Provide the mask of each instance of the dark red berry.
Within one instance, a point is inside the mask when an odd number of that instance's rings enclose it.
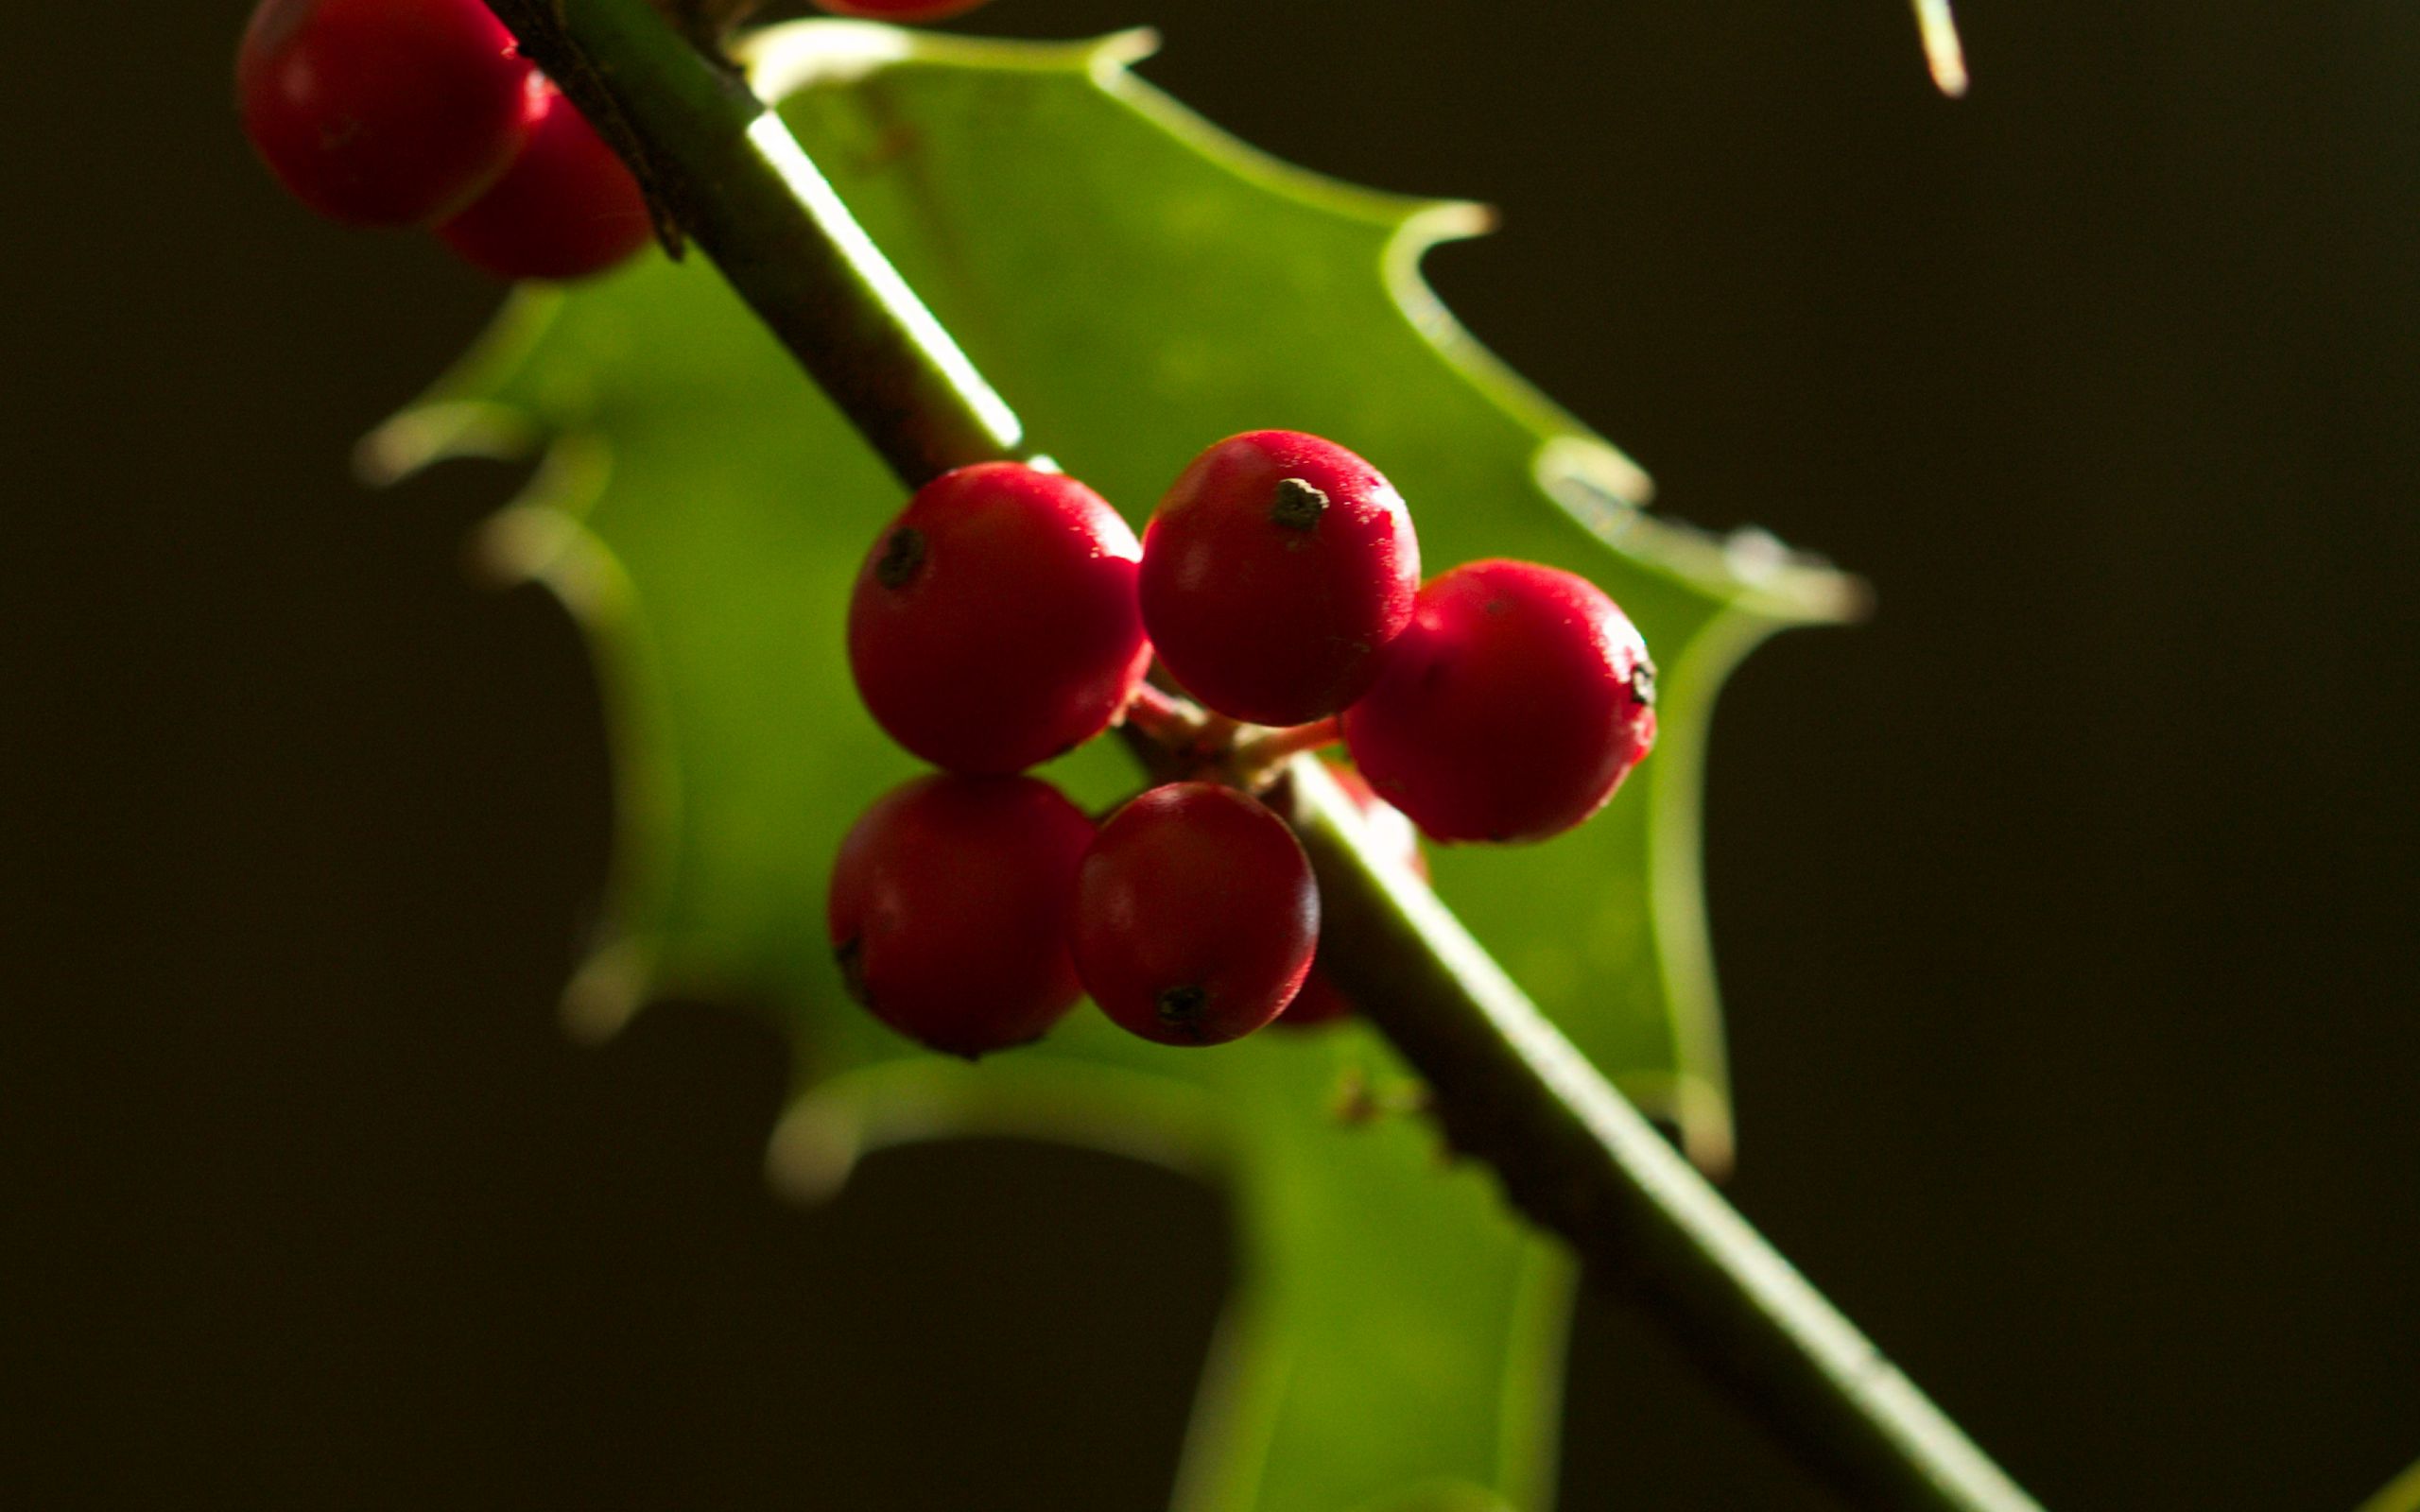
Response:
[[[820,9],[839,15],[914,23],[942,19],[974,9],[987,0],[815,0]]]
[[[1378,793],[1439,841],[1520,841],[1541,839],[1578,825],[1601,806],[1654,741],[1653,668],[1637,630],[1608,596],[1578,576],[1535,563],[1487,559],[1446,572],[1423,589],[1412,624],[1390,649],[1379,681],[1344,715],[1343,728],[1354,760]]]
[[[1429,877],[1429,867],[1421,847],[1418,831],[1406,816],[1382,799],[1360,774],[1350,767],[1327,764],[1329,774],[1354,804],[1371,836],[1380,850],[1425,881]],[[1295,999],[1275,1022],[1282,1028],[1308,1028],[1335,1022],[1354,1013],[1354,1004],[1335,984],[1314,956],[1313,965]]]
[[[239,44],[236,74],[239,112],[255,148],[287,188],[315,211],[365,227],[433,224],[467,204],[504,173],[526,136],[526,95],[535,71],[513,51],[513,38],[479,0],[261,0]]]
[[[931,1048],[970,1058],[1038,1039],[1071,1007],[1081,992],[1065,943],[1078,867],[1095,830],[1090,820],[1051,785],[1031,778],[934,775],[908,782],[877,800],[848,833],[836,858],[826,912],[830,937],[850,992],[883,1022]]]
[[[849,654],[859,695],[880,726],[904,747],[937,765],[968,772],[1011,772],[1057,755],[1100,732],[1125,708],[1151,657],[1134,597],[1138,545],[1131,529],[1098,495],[1070,477],[1004,461],[961,468],[925,486],[879,537],[856,583],[849,614]]]
[[[1318,939],[1319,898],[1307,859],[1290,830],[1265,807],[1236,790],[1201,782],[1158,786],[1126,805],[1102,827],[1079,870],[1072,927],[1073,954],[1085,988],[1112,1020],[1141,1037],[1167,1044],[1201,1045],[1233,1040],[1271,1022],[1292,999],[1308,969]]]
[[[531,94],[529,139],[502,178],[469,208],[441,226],[438,233],[460,257],[485,270],[509,279],[572,280],[601,272],[622,263],[649,240],[654,230],[649,210],[634,177],[567,97],[548,83]]]
[[[1363,693],[1376,675],[1378,652],[1408,624],[1420,579],[1418,545],[1405,504],[1388,480],[1352,452],[1320,438],[1288,431],[1259,431],[1222,440],[1197,456],[1172,487],[1147,528],[1140,593],[1145,622],[1168,672],[1202,703],[1234,718],[1275,726],[1298,725],[1336,713]]]

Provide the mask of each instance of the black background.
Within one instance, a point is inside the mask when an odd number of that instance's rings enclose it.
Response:
[[[1974,98],[1931,96],[1901,5],[1578,0],[999,0],[984,26],[1065,36],[1155,21],[1169,45],[1144,72],[1253,140],[1348,179],[1498,203],[1505,231],[1434,256],[1433,279],[1484,339],[1646,462],[1675,513],[1820,545],[1879,587],[1873,625],[1788,637],[1754,658],[1727,694],[1712,757],[1708,869],[1734,1031],[1747,1211],[2044,1499],[2061,1508],[2347,1507],[2420,1451],[2420,1061],[2407,712],[2412,688],[2420,14],[2402,3],[1967,0]],[[16,8],[7,27],[0,571],[7,983],[0,990],[0,1502],[15,1507],[1141,1509],[1160,1504],[1227,1258],[1217,1200],[1167,1176],[1066,1153],[972,1144],[884,1156],[827,1209],[784,1209],[758,1177],[781,1052],[727,1007],[661,1012],[597,1052],[563,1040],[550,1007],[604,866],[608,798],[596,705],[577,636],[544,594],[469,584],[459,540],[510,480],[468,467],[376,497],[346,482],[344,450],[475,332],[495,292],[424,243],[326,229],[281,198],[234,131],[226,74],[240,4]],[[1627,1314],[1591,1304],[1577,1329],[1565,1480],[1573,1509],[1828,1506]]]

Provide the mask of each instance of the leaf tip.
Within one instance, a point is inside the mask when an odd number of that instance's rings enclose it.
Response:
[[[766,1151],[767,1180],[781,1196],[809,1206],[828,1201],[844,1188],[865,1146],[863,1125],[855,1107],[822,1094],[809,1094],[795,1101],[777,1123]]]
[[[500,588],[546,577],[569,549],[575,524],[557,511],[536,505],[515,504],[486,519],[473,534],[466,547],[466,566],[474,577]]]
[[[1437,200],[1420,204],[1406,216],[1400,234],[1401,242],[1415,256],[1437,245],[1488,235],[1500,228],[1502,215],[1494,205],[1469,200]]]
[[[642,940],[632,937],[617,940],[597,949],[578,971],[562,994],[558,1012],[565,1033],[577,1042],[595,1045],[614,1039],[642,1008],[652,988],[653,952]]]
[[[1721,1089],[1703,1075],[1685,1074],[1674,1080],[1666,1099],[1683,1153],[1712,1182],[1727,1180],[1736,1168],[1737,1155],[1736,1128],[1730,1101]]]
[[[759,95],[776,103],[814,89],[850,85],[894,65],[917,61],[947,65],[1034,68],[1082,71],[1106,83],[1160,49],[1160,33],[1148,26],[1130,28],[1079,43],[1043,43],[984,39],[944,32],[925,32],[866,20],[821,17],[771,25],[742,37],[732,49]]]
[[[1721,534],[1645,514],[1644,507],[1654,493],[1651,480],[1621,453],[1590,436],[1566,434],[1547,439],[1532,458],[1536,486],[1592,536],[1621,552],[1692,579],[1764,617],[1796,623],[1856,623],[1872,613],[1873,596],[1869,584],[1821,558],[1793,548],[1762,528],[1748,526]]]
[[[1610,542],[1628,530],[1639,511],[1654,495],[1654,483],[1646,472],[1610,444],[1586,435],[1561,435],[1548,439],[1539,447],[1532,459],[1532,474],[1539,488],[1595,535]]]
[[[543,466],[519,498],[484,521],[473,534],[466,549],[468,569],[475,577],[504,588],[533,580],[544,582],[583,623],[599,623],[619,611],[629,598],[625,575],[608,548],[583,524],[582,516],[604,488],[609,467],[602,444],[565,438],[549,449]]]
[[[507,406],[487,401],[440,400],[413,404],[375,428],[355,443],[351,459],[354,474],[368,487],[389,488],[441,461],[468,458],[511,461],[527,457],[537,450],[541,440],[525,416]]]
[[[1821,623],[1856,624],[1870,617],[1875,606],[1873,590],[1865,579],[1837,568],[1824,558],[1795,549],[1762,528],[1748,526],[1733,530],[1720,541],[1723,564],[1734,580],[1753,592],[1788,601],[1799,615]]]
[[[825,17],[771,26],[741,36],[732,46],[733,57],[749,76],[752,86],[767,100],[778,101],[814,87],[851,83],[916,55],[916,36],[900,27],[863,20]]]
[[[1147,26],[1128,28],[1102,36],[1090,44],[1089,63],[1097,77],[1123,72],[1155,55],[1163,44],[1162,35],[1156,28]]]

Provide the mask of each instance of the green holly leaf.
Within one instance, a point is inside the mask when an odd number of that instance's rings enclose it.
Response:
[[[837,841],[862,807],[913,769],[868,721],[850,688],[840,629],[853,570],[902,490],[707,266],[650,260],[600,284],[519,294],[466,362],[365,445],[371,471],[394,475],[444,455],[544,451],[546,465],[481,538],[493,566],[552,584],[592,636],[614,733],[622,826],[608,933],[566,998],[576,1026],[607,1033],[654,993],[714,994],[766,1005],[797,1045],[798,1100],[773,1139],[775,1177],[797,1191],[827,1192],[867,1147],[976,1129],[1080,1142],[1200,1170],[1234,1192],[1243,1249],[1239,1285],[1209,1364],[1176,1504],[1192,1512],[1540,1508],[1549,1502],[1569,1264],[1508,1212],[1485,1176],[1443,1158],[1403,1071],[1370,1032],[1272,1033],[1208,1053],[1145,1045],[1082,1009],[1042,1045],[969,1067],[918,1052],[847,1002],[822,936],[822,886]],[[1716,686],[1734,661],[1772,628],[1848,612],[1854,585],[1757,536],[1718,541],[1648,516],[1638,470],[1478,351],[1418,279],[1424,250],[1481,228],[1474,208],[1354,190],[1270,161],[1214,129],[1131,74],[1139,39],[1038,47],[821,21],[764,32],[747,49],[755,80],[870,232],[1026,421],[1031,440],[1140,522],[1198,449],[1232,432],[1274,425],[1326,434],[1375,461],[1411,501],[1430,570],[1485,555],[1536,558],[1589,574],[1632,612],[1662,664],[1662,747],[1598,820],[1546,847],[1439,853],[1436,885],[1584,1051],[1706,1159],[1727,1151],[1728,1109],[1696,872],[1699,760]],[[1079,801],[1103,808],[1137,785],[1124,756],[1101,741],[1050,769]]]

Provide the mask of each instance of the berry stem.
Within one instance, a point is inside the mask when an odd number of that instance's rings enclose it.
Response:
[[[1192,702],[1146,681],[1137,686],[1123,713],[1127,724],[1157,744],[1175,751],[1197,744],[1211,716]]]
[[[1234,747],[1230,757],[1235,769],[1249,776],[1281,765],[1293,756],[1334,745],[1342,739],[1340,719],[1334,715],[1309,723],[1283,728],[1257,730],[1241,737]]]
[[[1305,755],[1288,765],[1291,817],[1317,870],[1330,931],[1321,959],[1436,1091],[1436,1115],[1457,1146],[1494,1164],[1515,1204],[1572,1246],[1594,1280],[1634,1295],[1787,1443],[1861,1505],[1918,1512],[2026,1512],[2036,1505],[1770,1246],[1538,1011],[1431,891],[1366,846],[1347,796]],[[779,119],[722,65],[697,51],[644,0],[487,0],[490,6],[639,174],[652,200],[702,246],[739,293],[910,486],[971,462],[1013,457],[1022,439],[1019,422],[855,221]],[[1146,719],[1174,706],[1145,700]]]

